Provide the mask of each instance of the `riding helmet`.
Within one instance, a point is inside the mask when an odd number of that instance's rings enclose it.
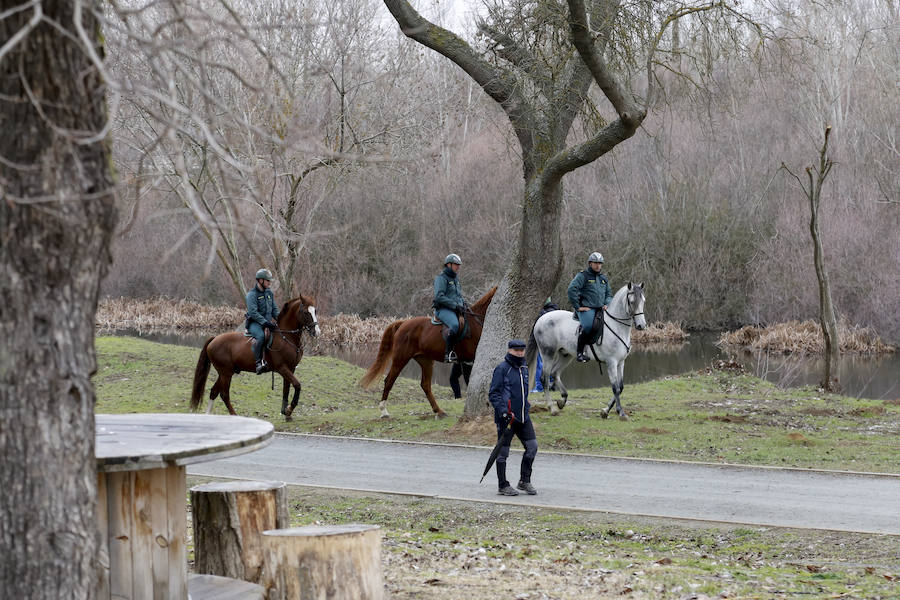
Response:
[[[263,268],[258,270],[256,274],[255,279],[261,279],[271,281],[273,280],[273,274],[267,269]]]
[[[604,259],[601,253],[599,252],[592,252],[588,258],[588,262],[594,262],[603,263]]]
[[[460,265],[462,264],[460,257],[456,254],[452,253],[447,256],[443,264],[445,265],[449,263]]]

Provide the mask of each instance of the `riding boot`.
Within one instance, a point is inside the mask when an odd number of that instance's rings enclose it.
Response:
[[[586,333],[582,330],[578,337],[577,344],[577,355],[576,360],[581,363],[588,362],[589,358],[585,355],[584,351],[584,347],[588,341],[590,337],[590,332]]]
[[[265,339],[255,341],[253,349],[255,358],[255,368],[256,374],[261,374],[267,367],[266,363],[264,359]]]
[[[453,349],[455,344],[454,343],[451,335],[449,329],[445,327],[442,331],[442,336],[445,342],[445,347],[444,362],[447,363],[455,362],[457,360],[457,356]]]

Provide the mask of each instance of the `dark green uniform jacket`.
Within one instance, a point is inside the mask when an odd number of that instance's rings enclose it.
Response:
[[[251,322],[261,325],[266,322],[277,318],[279,311],[275,301],[273,292],[270,289],[262,290],[257,285],[247,292],[246,299],[247,312],[246,315],[248,328]]]
[[[459,280],[456,273],[450,267],[445,267],[436,277],[434,281],[434,294],[433,307],[438,310],[444,308],[455,312],[462,311],[464,304],[463,297]]]
[[[608,280],[602,273],[596,273],[589,268],[575,275],[567,290],[568,299],[575,310],[582,307],[598,309],[605,305],[609,305],[613,298]]]

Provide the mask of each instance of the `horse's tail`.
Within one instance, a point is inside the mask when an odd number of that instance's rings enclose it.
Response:
[[[385,330],[382,336],[380,345],[376,360],[363,376],[358,384],[364,388],[370,387],[374,381],[386,368],[392,352],[394,336],[397,330],[405,321],[396,321],[388,326]]]
[[[207,347],[215,337],[209,337],[204,344],[195,370],[192,393],[190,404],[190,409],[195,412],[198,409],[210,369],[211,362],[208,356]]]

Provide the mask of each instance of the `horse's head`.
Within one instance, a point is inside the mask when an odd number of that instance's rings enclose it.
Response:
[[[317,337],[321,332],[317,319],[315,307],[312,299],[301,295],[286,302],[279,315],[279,328],[289,330],[298,330],[305,329],[310,336]]]
[[[643,282],[635,284],[630,281],[627,286],[628,290],[626,296],[626,305],[629,317],[633,319],[634,326],[639,330],[646,329],[646,320],[644,314],[645,295]]]

